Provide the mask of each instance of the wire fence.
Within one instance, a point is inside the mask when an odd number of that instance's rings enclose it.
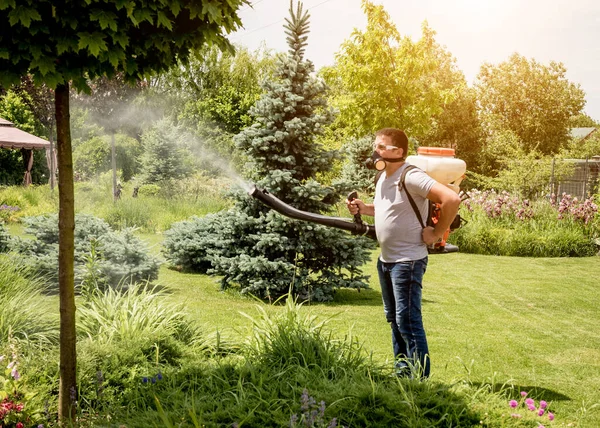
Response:
[[[579,160],[574,159],[568,161],[574,163],[573,173],[568,177],[562,177],[559,181],[554,174],[554,159],[550,184],[551,192],[557,195],[561,195],[565,193],[581,199],[589,197],[600,192],[600,156],[595,156],[591,159]]]

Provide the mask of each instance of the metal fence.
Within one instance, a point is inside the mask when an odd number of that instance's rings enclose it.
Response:
[[[552,192],[558,195],[565,193],[569,194],[574,197],[581,198],[586,198],[596,193],[600,192],[600,156],[595,156],[591,159],[587,159],[583,160],[573,159],[566,161],[574,163],[574,167],[572,175],[568,177],[562,177],[559,181],[555,181],[554,172],[552,173],[550,185]],[[554,170],[554,159],[553,161],[553,172]]]

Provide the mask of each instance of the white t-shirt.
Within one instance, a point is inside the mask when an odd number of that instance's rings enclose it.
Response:
[[[402,173],[408,164],[406,163],[388,178],[383,172],[376,185],[374,202],[375,214],[375,226],[378,240],[381,250],[380,261],[385,262],[397,262],[419,260],[428,255],[426,244],[422,240],[422,228],[406,195],[406,190],[410,193],[422,217],[424,225],[426,223],[428,212],[428,202],[426,198],[435,181],[420,169],[413,169],[405,175],[405,188],[400,192],[398,185]]]

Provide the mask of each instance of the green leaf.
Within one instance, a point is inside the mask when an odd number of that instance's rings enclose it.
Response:
[[[181,10],[181,5],[179,1],[176,0],[171,2],[171,12],[172,12],[174,16],[178,16]]]
[[[16,7],[15,2],[14,0],[0,0],[0,10],[4,10],[10,6],[10,7],[14,8]]]
[[[158,11],[157,18],[157,23],[168,29],[172,31],[173,27],[171,22],[165,14],[164,12],[160,11]]]
[[[11,26],[15,26],[19,21],[24,27],[29,28],[31,21],[41,21],[41,17],[39,13],[36,9],[32,8],[23,7],[14,8],[8,15],[9,17],[9,22]]]
[[[10,58],[9,53],[6,49],[0,48],[0,59],[4,59],[8,60]]]
[[[120,62],[126,58],[125,53],[123,50],[119,49],[113,49],[108,51],[108,59],[112,66],[116,68],[119,64]]]
[[[63,54],[65,52],[72,52],[77,50],[77,44],[74,40],[66,38],[60,38],[62,39],[58,39],[56,43],[57,53],[59,55]]]
[[[82,32],[77,34],[79,38],[78,48],[81,50],[87,48],[93,56],[98,57],[99,53],[107,50],[107,46],[103,34],[99,32],[95,32],[91,34],[86,32]]]
[[[55,72],[55,64],[53,60],[47,56],[42,56],[33,60],[30,65],[30,69],[38,69],[42,76],[44,76],[51,72]]]
[[[126,33],[116,33],[112,35],[113,44],[114,43],[118,43],[124,50],[129,44],[129,38]]]
[[[150,9],[138,9],[134,11],[133,16],[137,22],[141,22],[146,21],[150,23],[150,24],[154,24],[152,13]]]
[[[98,21],[102,30],[110,27],[110,30],[117,31],[117,17],[114,13],[107,11],[97,9],[90,12],[90,21]]]

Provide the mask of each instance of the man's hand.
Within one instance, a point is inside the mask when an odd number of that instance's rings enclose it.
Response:
[[[429,226],[423,229],[422,234],[422,238],[426,245],[429,246],[442,241],[442,237],[436,235],[435,230],[433,227]]]
[[[353,201],[346,200],[346,204],[349,211],[352,215],[359,214],[370,216],[374,216],[374,209],[372,204],[365,204],[362,200],[358,199],[351,200]]]

